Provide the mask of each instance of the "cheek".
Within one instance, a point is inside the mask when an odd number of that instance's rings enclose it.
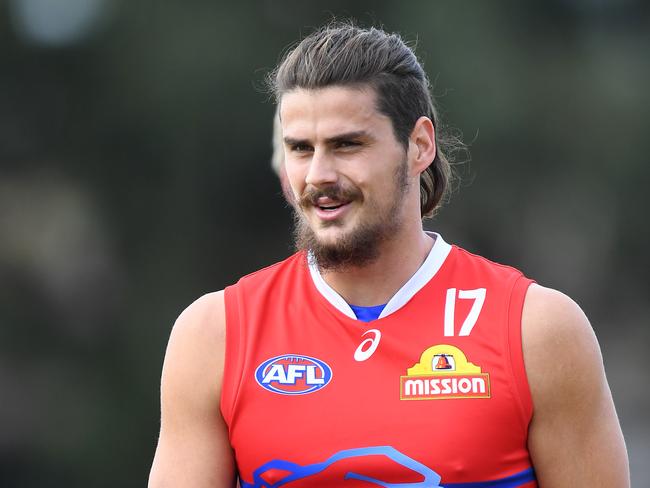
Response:
[[[297,197],[301,195],[304,190],[305,182],[304,184],[305,179],[298,169],[294,167],[289,167],[285,166],[283,173],[282,184],[285,194],[289,193],[293,196]]]
[[[284,165],[280,170],[279,175],[280,182],[283,194],[285,198],[289,203],[293,203],[295,200],[294,194],[290,184],[288,178]]]

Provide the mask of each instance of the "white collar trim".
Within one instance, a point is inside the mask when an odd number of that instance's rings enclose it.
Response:
[[[382,312],[378,318],[383,318],[395,312],[401,308],[434,277],[445,261],[452,248],[439,234],[432,232],[425,232],[435,239],[434,243],[426,259],[415,273],[396,293],[387,303]],[[309,271],[315,286],[324,298],[345,315],[356,320],[356,316],[347,302],[330,286],[324,280],[314,260],[308,255]]]

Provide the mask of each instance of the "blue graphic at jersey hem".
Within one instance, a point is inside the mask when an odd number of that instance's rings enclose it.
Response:
[[[529,468],[517,474],[502,479],[481,482],[447,483],[440,484],[441,478],[437,473],[425,465],[409,457],[390,446],[375,446],[340,451],[323,462],[303,466],[286,460],[274,460],[264,464],[253,472],[253,482],[249,483],[240,479],[241,488],[278,488],[296,481],[317,475],[325,470],[331,465],[344,459],[382,455],[399,464],[423,476],[423,481],[399,483],[390,483],[357,473],[349,472],[344,475],[345,480],[351,479],[365,481],[372,484],[386,488],[516,488],[536,479],[533,468]],[[274,483],[267,482],[261,477],[270,470],[277,470],[289,472],[286,476]]]
[[[483,482],[455,483],[444,483],[440,486],[443,488],[516,488],[521,486],[526,483],[537,480],[536,479],[533,468],[529,468],[521,472],[506,478]]]
[[[420,474],[424,477],[423,481],[412,483],[389,483],[356,473],[347,472],[344,479],[353,479],[362,480],[386,488],[439,488],[440,476],[428,467],[418,462],[389,446],[365,447],[340,451],[323,462],[302,466],[288,461],[274,460],[264,464],[253,472],[253,483],[248,483],[240,479],[242,488],[273,488],[280,487],[297,480],[307,478],[318,474],[336,462],[344,459],[377,455],[383,455],[399,464]],[[291,473],[275,483],[271,484],[260,477],[266,472],[272,469],[284,470]]]

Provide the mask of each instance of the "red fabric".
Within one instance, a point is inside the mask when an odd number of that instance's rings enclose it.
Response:
[[[388,446],[435,471],[446,483],[479,482],[504,478],[531,468],[526,443],[532,407],[521,351],[521,312],[526,291],[531,282],[515,269],[499,265],[454,246],[438,273],[402,308],[379,320],[365,323],[347,317],[327,301],[314,286],[303,252],[246,277],[225,290],[227,331],[226,359],[221,406],[243,484],[253,483],[253,471],[270,461],[281,460],[304,466],[323,462],[340,451],[375,446]],[[457,351],[481,371],[467,377],[489,379],[486,393],[458,393],[459,398],[403,399],[407,370],[418,363],[423,352],[436,345],[447,345],[441,351],[453,357],[437,355],[430,378],[454,378],[455,371],[443,369],[462,361]],[[332,370],[331,382],[316,391],[302,395],[285,395],[264,389],[254,375],[263,362],[281,355],[307,356],[325,362]],[[303,483],[307,486],[336,486],[351,462],[355,471],[387,482],[408,483],[422,479],[422,475],[405,474],[403,464],[391,468],[386,456],[366,455],[337,463]],[[444,336],[444,320],[447,289],[470,290],[485,288],[485,300],[471,334],[461,337],[458,332],[476,300],[458,298],[455,302],[454,336]],[[355,361],[354,354],[370,328],[382,332],[376,351],[365,361]],[[280,480],[289,472],[276,469],[265,474],[267,483]],[[343,486],[370,486],[367,482],[347,479]],[[297,480],[291,486],[303,486]]]

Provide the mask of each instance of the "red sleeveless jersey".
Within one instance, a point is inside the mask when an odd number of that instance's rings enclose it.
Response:
[[[527,448],[527,430],[533,409],[524,368],[521,341],[521,316],[525,293],[531,282],[514,268],[499,265],[447,244],[439,236],[423,266],[387,305],[379,319],[366,323],[356,320],[347,304],[325,283],[305,253],[297,253],[286,260],[245,277],[225,291],[226,317],[226,356],[221,409],[228,428],[242,487],[435,487],[537,487]]]

